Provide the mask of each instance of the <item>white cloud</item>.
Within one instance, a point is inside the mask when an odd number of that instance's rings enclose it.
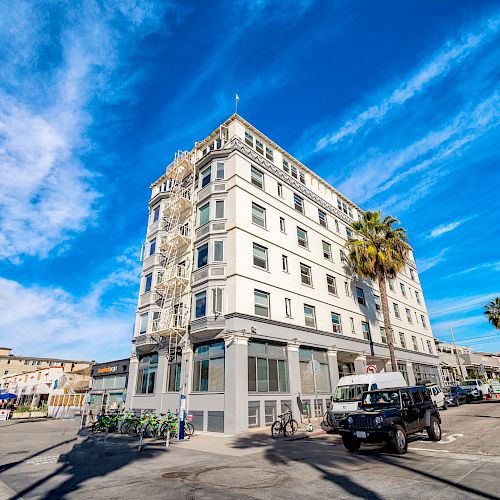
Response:
[[[432,239],[440,236],[446,233],[451,232],[458,228],[463,223],[470,220],[470,218],[466,218],[468,219],[463,219],[440,225],[432,229],[426,239]]]
[[[78,298],[59,288],[43,287],[35,285],[25,286],[16,281],[0,278],[0,344],[13,348],[16,354],[60,357],[91,360],[96,358],[101,361],[122,356],[128,356],[137,300],[138,279],[140,268],[138,261],[131,256],[132,251],[127,251],[124,255],[116,259],[113,265],[117,269],[94,284],[86,296]],[[101,300],[105,294],[113,300],[106,300],[106,306],[102,305]]]
[[[443,248],[437,255],[430,257],[419,259],[417,259],[417,267],[420,274],[434,267],[445,260],[445,255],[449,248]]]
[[[168,4],[131,0],[101,4],[92,1],[66,4],[65,8],[30,2],[15,2],[8,8],[3,9],[0,24],[0,38],[6,42],[0,52],[0,171],[0,257],[19,263],[24,255],[45,257],[56,247],[67,240],[76,232],[84,230],[96,215],[99,192],[96,174],[82,163],[82,156],[96,146],[88,139],[96,103],[121,101],[127,92],[127,81],[115,86],[112,81],[113,72],[127,62],[122,53],[141,38],[159,27]],[[51,37],[47,35],[49,22]]]
[[[464,295],[449,297],[445,297],[435,300],[427,300],[427,308],[431,317],[439,317],[451,315],[456,316],[475,309],[480,310],[483,305],[485,305],[496,297],[500,296],[500,291],[496,291],[494,292],[471,295]]]
[[[484,263],[464,269],[464,270],[453,273],[446,276],[448,278],[460,276],[478,271],[491,270],[496,271],[500,271],[500,261],[490,262]]]
[[[375,126],[388,114],[395,108],[399,108],[416,95],[420,93],[429,86],[441,80],[454,68],[460,65],[464,59],[480,46],[491,41],[497,35],[500,24],[500,17],[497,15],[482,23],[471,32],[463,36],[461,40],[448,40],[438,53],[406,80],[381,92],[378,97],[378,102],[357,113],[355,117],[346,121],[338,130],[320,138],[316,143],[315,152],[320,151],[356,134],[366,126]]]

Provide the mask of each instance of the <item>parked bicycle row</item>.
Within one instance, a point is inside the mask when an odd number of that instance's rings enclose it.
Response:
[[[171,438],[179,438],[179,421],[178,414],[171,412],[157,414],[153,412],[137,415],[129,411],[122,412],[114,412],[106,414],[98,414],[92,423],[91,428],[92,433],[105,432],[115,432],[123,434],[128,434],[132,436],[155,437],[166,439],[168,432]],[[188,413],[183,423],[184,427],[184,436],[189,439],[193,435],[195,430],[192,421],[192,416]]]

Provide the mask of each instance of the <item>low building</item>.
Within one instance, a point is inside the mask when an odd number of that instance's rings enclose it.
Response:
[[[111,410],[119,410],[123,409],[126,399],[126,393],[130,359],[122,359],[103,363],[94,364],[92,368],[92,378],[88,401],[90,410],[95,414],[100,411],[107,412]]]

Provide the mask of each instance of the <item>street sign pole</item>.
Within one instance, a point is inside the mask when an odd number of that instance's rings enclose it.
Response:
[[[186,403],[186,397],[183,393],[180,396],[179,418],[179,440],[184,440],[185,434],[184,424]]]

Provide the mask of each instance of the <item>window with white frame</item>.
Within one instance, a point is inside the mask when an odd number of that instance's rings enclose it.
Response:
[[[406,347],[406,341],[405,334],[403,332],[399,332],[399,338],[401,347],[405,349]]]
[[[253,184],[261,189],[264,189],[264,175],[261,171],[256,168],[252,166],[251,169],[251,180],[252,184]]]
[[[378,295],[374,294],[374,298],[375,308],[378,312],[379,311],[381,310],[381,306],[380,297]]]
[[[410,272],[410,276],[412,280],[415,280],[415,277],[413,269],[410,266],[409,270]]]
[[[305,185],[306,184],[305,175],[302,171],[299,171],[299,181],[303,184]]]
[[[144,278],[144,293],[150,292],[152,287],[152,273],[148,273]]]
[[[347,257],[343,250],[340,250],[340,259],[341,263],[347,264],[346,263],[348,262]]]
[[[326,228],[328,227],[327,220],[327,214],[323,211],[319,209],[318,208],[318,213],[319,223],[320,225]]]
[[[147,333],[148,319],[148,313],[145,313],[140,315],[139,332],[140,335]]]
[[[225,204],[224,200],[216,200],[215,203],[215,219],[223,219],[225,216]]]
[[[416,289],[415,292],[415,297],[418,304],[421,304],[420,295],[420,294]]]
[[[279,183],[277,184],[278,196],[283,197],[283,187],[282,183]]]
[[[327,242],[323,241],[322,242],[323,254],[324,258],[331,261],[332,259],[332,251],[331,244]]]
[[[301,283],[310,286],[312,286],[312,284],[311,267],[301,263],[300,264]]]
[[[156,248],[156,239],[154,239],[150,241],[149,248],[149,256],[151,256],[155,254]]]
[[[260,140],[256,139],[255,147],[257,152],[258,152],[263,155],[264,153],[264,145]]]
[[[298,195],[294,193],[294,206],[295,210],[299,211],[300,213],[304,213],[304,199]]]
[[[225,177],[225,164],[221,162],[217,162],[216,167],[216,180],[223,180]]]
[[[422,325],[424,329],[427,329],[427,325],[426,321],[425,316],[421,314],[420,316],[421,318]]]
[[[419,350],[418,348],[418,344],[416,336],[412,336],[412,338],[413,350],[417,351]]]
[[[221,314],[223,311],[223,288],[221,287],[216,287],[212,289],[212,310],[214,314]]]
[[[308,305],[304,304],[304,310],[305,324],[307,327],[316,328],[316,324],[315,307],[313,306]]]
[[[393,307],[395,316],[396,318],[400,319],[400,316],[399,307],[397,303],[393,303]]]
[[[216,262],[223,262],[224,260],[224,242],[221,240],[215,240],[214,242],[214,246],[213,261]]]
[[[353,238],[353,234],[352,230],[348,227],[346,225],[346,234],[347,238]]]
[[[159,219],[160,209],[160,204],[153,209],[153,222],[155,222]]]
[[[267,248],[260,245],[256,243],[253,243],[253,265],[262,269],[266,270],[268,269],[268,265]]]
[[[331,311],[331,315],[332,327],[334,333],[340,334],[342,333],[342,329],[341,318],[340,314]]]
[[[380,329],[381,339],[382,343],[387,344],[387,338],[386,331],[385,327],[380,327]]]
[[[334,276],[328,275],[326,276],[327,282],[327,288],[329,293],[335,295],[337,295],[337,290],[336,279]]]
[[[389,289],[392,291],[394,291],[394,282],[392,278],[388,278],[387,281],[388,281]]]
[[[288,263],[288,256],[283,254],[282,257],[282,270],[285,272],[289,272]]]
[[[405,283],[400,282],[400,286],[402,295],[405,297],[406,297],[406,290],[404,284]]]
[[[406,315],[407,317],[407,321],[410,323],[412,323],[412,319],[411,312],[409,308],[405,308]]]
[[[207,203],[205,204],[199,208],[199,226],[201,226],[209,222],[210,218],[210,205],[211,204]]]
[[[193,391],[198,392],[220,392],[224,391],[224,384],[225,346],[223,341],[216,341],[208,344],[196,345],[193,350]]]
[[[252,203],[252,222],[257,225],[263,228],[266,228],[266,209],[253,202]]]
[[[350,296],[351,295],[350,290],[350,286],[348,281],[346,281],[344,282],[345,288],[345,292],[346,296]]]
[[[289,298],[285,298],[285,311],[286,317],[291,318],[292,316],[291,303],[291,299]]]
[[[427,344],[428,351],[431,355],[433,353],[432,349],[432,345],[430,340],[426,340]]]
[[[254,298],[255,314],[264,317],[269,318],[269,297],[270,297],[269,293],[254,289]]]
[[[253,135],[246,131],[245,132],[245,142],[253,148],[254,144],[254,139]]]
[[[358,287],[356,287],[356,296],[358,304],[365,305],[366,305],[365,294],[364,296],[364,291],[362,288]]]
[[[273,150],[267,146],[266,147],[266,158],[267,158],[272,161],[273,161]]]
[[[284,233],[286,232],[285,219],[282,217],[280,217],[279,220],[280,232]]]
[[[199,318],[207,316],[206,315],[206,303],[207,305],[206,296],[206,290],[195,294],[195,318]]]
[[[298,177],[298,171],[296,167],[292,165],[291,168],[291,172],[292,178],[293,176],[296,180]]]
[[[335,221],[335,229],[337,233],[340,233],[340,229],[338,220],[336,218]]]
[[[361,321],[363,337],[365,340],[371,340],[371,335],[369,323],[367,322]]]
[[[202,170],[200,174],[201,182],[200,188],[203,188],[208,185],[211,181],[211,165]]]
[[[249,341],[248,346],[248,392],[270,393],[284,393],[288,392],[288,372],[286,350],[286,346],[276,344],[253,341]]]
[[[197,248],[196,251],[196,255],[197,269],[199,269],[207,265],[208,263],[208,243],[205,243]]]
[[[289,165],[288,161],[284,159],[283,160],[283,170],[287,173],[289,173],[290,172]]]
[[[298,245],[302,247],[307,249],[308,248],[308,244],[307,231],[299,227],[297,227],[297,233]]]

